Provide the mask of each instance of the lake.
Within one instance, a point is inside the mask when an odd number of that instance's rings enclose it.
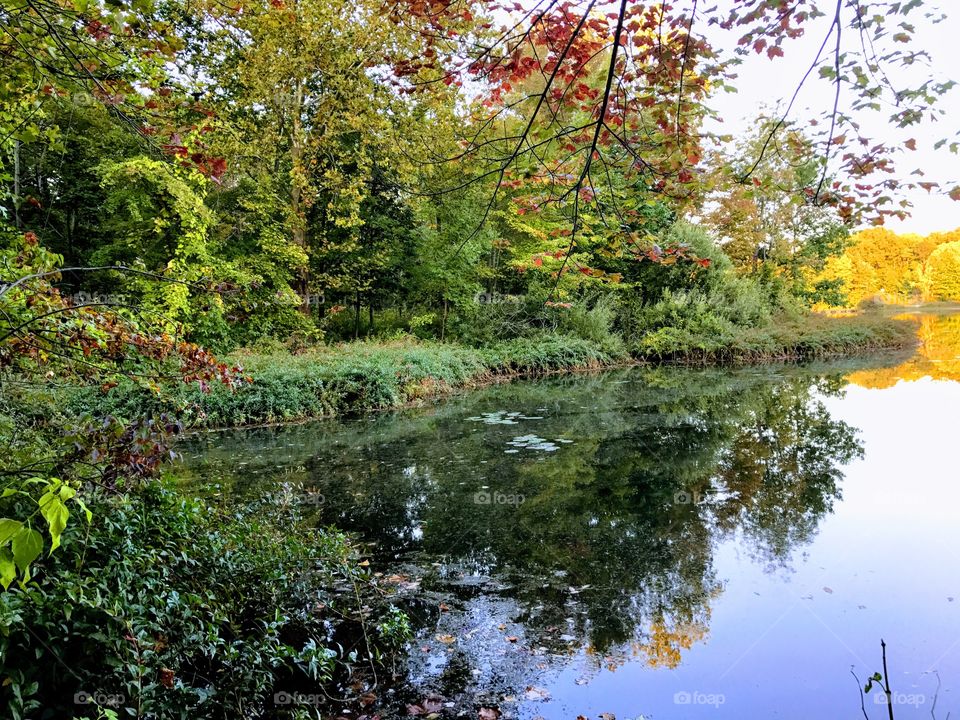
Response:
[[[960,442],[960,315],[919,315],[917,353],[815,364],[724,369],[640,368],[502,384],[450,398],[428,407],[349,420],[201,435],[184,446],[184,471],[213,501],[228,504],[261,495],[306,505],[312,520],[351,532],[367,545],[372,566],[412,618],[417,633],[398,678],[379,689],[382,717],[432,711],[475,717],[479,707],[498,708],[504,717],[561,719],[588,718],[863,718],[858,687],[882,667],[880,641],[885,639],[896,718],[960,714],[960,473],[955,452]],[[869,718],[888,717],[876,688],[863,700]]]

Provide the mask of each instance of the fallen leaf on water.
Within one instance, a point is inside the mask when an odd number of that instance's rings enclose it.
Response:
[[[374,693],[368,692],[360,697],[360,704],[365,707],[370,705],[376,701],[377,697]]]
[[[516,636],[507,636],[506,640],[512,643],[516,643],[518,641],[518,637]]]
[[[499,710],[495,708],[480,708],[479,713],[479,720],[498,720],[501,714]]]
[[[440,712],[443,704],[442,699],[434,697],[429,697],[417,704],[409,704],[406,706],[407,714],[411,716],[433,715]]]
[[[824,586],[823,589],[823,591],[829,594],[831,594],[834,592],[833,591],[830,587]]]
[[[616,716],[614,714],[610,713],[600,713],[599,715],[599,719],[602,720],[616,720]]]
[[[437,635],[436,638],[439,642],[446,644],[451,644],[457,641],[454,636],[447,634],[443,635]]]
[[[430,697],[422,702],[423,707],[430,713],[435,713],[440,712],[443,706],[443,699],[436,697]]]
[[[532,686],[528,686],[525,691],[525,698],[528,700],[544,700],[549,699],[550,693],[545,689]]]
[[[445,611],[449,611],[450,609],[448,605],[444,603],[439,604],[439,608],[441,612]]]

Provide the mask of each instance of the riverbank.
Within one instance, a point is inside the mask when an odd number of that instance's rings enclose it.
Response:
[[[188,428],[220,428],[296,422],[368,411],[398,408],[453,392],[507,379],[648,363],[695,364],[742,364],[773,361],[799,361],[905,348],[916,342],[913,322],[875,315],[834,318],[810,315],[760,327],[707,335],[682,327],[663,328],[648,335],[629,351],[620,344],[557,334],[510,340],[483,348],[406,339],[384,342],[358,342],[315,348],[295,355],[288,352],[237,352],[229,358],[242,366],[249,380],[236,389],[217,386],[204,393],[194,386],[182,386],[161,396],[127,382],[104,393],[90,388],[71,396],[66,409],[82,409],[96,416],[134,417],[153,412],[171,412]]]

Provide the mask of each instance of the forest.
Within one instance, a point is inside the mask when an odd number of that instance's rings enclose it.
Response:
[[[216,508],[177,488],[177,440],[187,431],[281,423],[403,407],[503,378],[638,364],[717,365],[830,358],[912,347],[917,330],[886,307],[960,301],[960,230],[924,235],[897,234],[882,225],[911,215],[910,193],[921,191],[960,200],[960,187],[912,165],[918,141],[955,154],[960,142],[949,128],[933,138],[926,124],[945,119],[941,103],[955,83],[929,66],[915,27],[945,20],[929,3],[872,0],[643,3],[632,0],[356,0],[0,0],[0,704],[6,717],[271,718],[281,711],[270,702],[280,684],[343,695],[363,709],[369,680],[403,653],[410,625],[350,537],[332,526],[290,533],[304,519],[296,506]],[[748,60],[778,64],[803,37],[815,37],[819,52],[803,59],[796,90],[819,83],[828,102],[804,115],[791,99],[755,109],[744,134],[727,133],[713,102],[738,90],[738,68]],[[871,119],[904,133],[904,140],[870,135]],[[75,694],[98,688],[100,698],[77,705]],[[334,704],[293,710],[318,718]]]

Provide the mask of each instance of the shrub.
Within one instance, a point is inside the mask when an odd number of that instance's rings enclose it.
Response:
[[[587,340],[560,335],[550,335],[535,340],[525,339],[515,339],[496,344],[484,350],[483,354],[489,367],[497,369],[502,372],[507,371],[526,373],[538,373],[564,369],[596,367],[612,362],[614,358],[592,343]]]
[[[0,594],[0,673],[6,680],[0,691],[0,704],[11,718],[36,717],[41,709],[51,717],[72,717],[86,709],[75,705],[75,695],[86,692],[119,700],[122,716],[178,718],[228,718],[260,716],[276,691],[315,692],[331,680],[345,658],[338,644],[361,629],[344,618],[358,617],[354,587],[375,610],[369,626],[383,625],[384,646],[397,647],[410,627],[399,613],[383,606],[345,539],[340,533],[305,529],[294,514],[277,509],[277,503],[220,513],[154,482],[139,493],[99,501],[94,507],[94,521],[87,536],[81,527],[67,532],[62,549],[39,564],[40,582]]]

